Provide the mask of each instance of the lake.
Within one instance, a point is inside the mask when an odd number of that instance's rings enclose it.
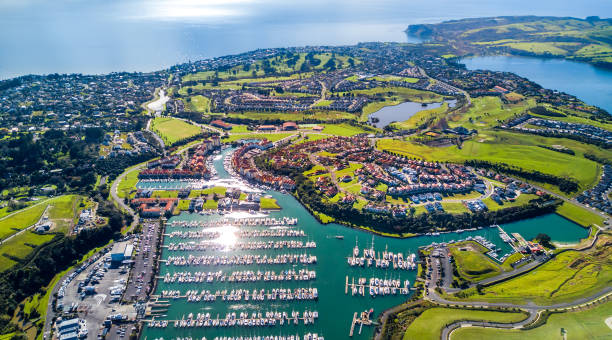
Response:
[[[291,311],[318,310],[319,318],[311,325],[278,325],[270,327],[230,328],[175,328],[172,322],[164,329],[146,327],[143,336],[148,339],[187,337],[212,339],[217,336],[274,335],[303,335],[308,332],[317,333],[328,339],[349,339],[348,334],[353,313],[373,308],[375,317],[383,311],[406,300],[410,296],[380,296],[372,299],[366,290],[366,296],[352,296],[345,293],[346,278],[373,277],[392,279],[409,280],[412,286],[416,277],[416,270],[397,270],[374,268],[349,267],[347,260],[356,244],[360,249],[372,247],[378,252],[388,251],[406,254],[415,253],[419,247],[436,242],[446,242],[478,235],[483,236],[501,248],[500,256],[510,251],[510,247],[502,241],[496,228],[487,228],[459,233],[448,233],[437,236],[423,236],[405,239],[398,239],[378,236],[359,230],[335,224],[321,225],[292,196],[272,191],[266,193],[277,199],[283,210],[269,213],[269,217],[296,217],[300,221],[291,229],[303,230],[307,236],[297,240],[316,242],[316,248],[287,250],[260,249],[252,250],[171,251],[164,247],[162,253],[162,260],[170,256],[191,255],[219,256],[248,255],[307,254],[317,256],[318,262],[312,265],[299,264],[273,265],[197,266],[170,266],[162,264],[159,272],[161,276],[181,271],[196,272],[221,271],[225,274],[234,271],[278,271],[307,269],[316,271],[316,279],[308,281],[231,283],[227,282],[195,283],[164,282],[159,279],[156,294],[164,290],[179,290],[183,296],[187,290],[209,290],[213,293],[218,290],[256,289],[270,290],[276,288],[290,289],[301,288],[317,288],[319,297],[317,301],[223,301],[219,298],[213,302],[188,302],[184,299],[169,299],[169,305],[160,320],[179,320],[191,313],[210,313],[212,318],[221,317],[230,312],[264,313],[270,311],[286,312],[290,315]],[[555,242],[575,242],[588,236],[587,230],[554,214],[502,225],[507,232],[517,232],[529,239],[541,232],[547,232]],[[204,215],[184,213],[173,217],[168,221],[214,221],[223,217],[218,215]],[[231,227],[220,227],[223,242],[268,241],[272,238],[260,238],[236,239],[236,231]],[[221,157],[216,157],[213,164],[220,178],[230,181],[229,174],[224,170]],[[369,339],[372,335],[373,327],[364,326],[361,335],[356,332],[352,339]],[[173,225],[166,228],[165,234],[175,231],[195,231],[204,229]],[[164,237],[164,245],[178,242],[201,241],[197,239],[183,239]],[[265,227],[239,227],[240,230],[271,230]],[[232,150],[227,148],[221,155],[228,155]],[[336,235],[342,235],[343,239],[336,239]]]
[[[71,73],[97,74],[118,71],[154,71],[182,62],[242,52],[260,48],[314,45],[339,45],[370,41],[415,42],[403,33],[408,24],[432,23],[458,18],[524,14],[585,17],[591,15],[612,16],[612,2],[601,0],[588,0],[580,2],[534,1],[469,0],[465,1],[435,0],[414,0],[409,2],[398,0],[365,1],[343,0],[326,1],[236,0],[219,1],[173,0],[91,0],[85,1],[63,0],[5,0],[0,2],[0,79],[26,74]]]
[[[481,69],[512,72],[531,80],[546,88],[562,91],[574,95],[588,104],[595,105],[604,109],[612,114],[612,70],[597,67],[584,63],[558,59],[547,59],[531,57],[509,56],[485,56],[462,59],[462,63],[469,69]]]
[[[387,106],[382,108],[369,116],[370,120],[375,119],[379,120],[373,125],[380,128],[387,126],[393,122],[400,122],[408,119],[420,111],[432,109],[440,107],[444,102],[423,104],[414,102],[405,102],[397,105]],[[447,100],[449,107],[454,107],[456,100]]]

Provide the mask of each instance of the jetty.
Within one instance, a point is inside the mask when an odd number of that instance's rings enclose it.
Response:
[[[363,325],[367,325],[368,326],[373,324],[372,320],[370,319],[372,312],[373,314],[373,309],[372,309],[361,312],[359,315],[359,318],[357,312],[354,313],[350,328],[349,335],[351,338],[354,334],[355,327],[358,323],[359,325],[359,329],[358,334],[361,334]]]

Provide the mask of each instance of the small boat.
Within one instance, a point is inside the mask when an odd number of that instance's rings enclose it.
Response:
[[[335,238],[340,240],[344,239],[344,236],[340,235],[336,235]]]

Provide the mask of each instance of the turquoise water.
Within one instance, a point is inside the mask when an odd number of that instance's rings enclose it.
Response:
[[[415,42],[403,32],[409,24],[433,23],[451,19],[506,15],[599,16],[603,18],[612,16],[611,1],[593,0],[574,2],[515,0],[517,1],[483,0],[451,1],[447,0],[416,0],[408,2],[400,0],[365,1],[339,0],[286,1],[278,0],[243,1],[101,0],[78,1],[69,0],[3,0],[0,4],[0,79],[26,74],[75,73],[97,74],[118,71],[153,71],[178,63],[243,52],[260,48],[315,45],[342,45],[370,41]]]
[[[571,61],[559,59],[546,59],[531,57],[505,56],[487,56],[481,57],[467,58],[461,61],[470,69],[481,69],[512,72],[536,82],[545,88],[559,90],[574,95],[589,104],[599,106],[612,114],[612,70],[595,67],[585,63]]]
[[[486,228],[479,230],[444,234],[437,236],[424,236],[406,239],[398,239],[376,236],[369,233],[335,224],[321,225],[292,196],[275,192],[267,192],[277,199],[283,210],[272,212],[269,217],[291,216],[300,219],[296,228],[304,230],[307,235],[306,240],[316,241],[316,249],[275,251],[269,250],[235,251],[230,253],[206,251],[191,254],[209,255],[262,254],[274,255],[281,253],[305,253],[318,256],[317,265],[294,265],[214,267],[177,267],[161,265],[160,275],[177,271],[202,271],[273,270],[277,272],[281,270],[306,268],[317,271],[316,281],[281,283],[276,282],[244,283],[216,283],[185,284],[160,282],[157,291],[179,289],[183,294],[187,290],[216,290],[245,288],[249,289],[296,288],[317,287],[319,294],[319,301],[281,302],[238,302],[230,303],[219,301],[212,303],[189,303],[184,300],[174,300],[162,319],[179,319],[188,313],[209,312],[214,319],[218,313],[223,318],[226,312],[255,311],[285,311],[289,313],[293,310],[302,312],[306,309],[319,311],[319,319],[312,325],[263,327],[257,328],[208,329],[204,328],[174,328],[171,323],[166,329],[145,329],[144,336],[149,339],[162,337],[166,339],[189,336],[195,338],[205,336],[209,339],[219,336],[256,335],[276,335],[303,334],[309,332],[321,334],[327,339],[347,339],[353,313],[373,308],[375,315],[405,300],[408,296],[396,296],[371,298],[367,293],[365,297],[353,297],[344,293],[346,278],[371,277],[408,279],[413,284],[417,271],[400,271],[371,268],[350,268],[346,261],[357,241],[361,249],[374,242],[374,248],[381,252],[387,249],[394,252],[415,253],[420,246],[460,239],[478,235],[483,236],[502,248],[502,254],[509,251],[509,246],[500,239],[496,228]],[[563,242],[574,242],[588,235],[586,230],[556,215],[552,214],[501,226],[509,232],[519,232],[528,239],[543,231],[549,234],[553,240]],[[214,220],[220,217],[184,213],[169,220]],[[355,334],[354,339],[368,339],[372,334],[374,327],[364,327],[361,335]],[[214,163],[220,177],[229,177],[222,166],[222,162],[219,158]],[[163,249],[162,258],[182,253]],[[166,233],[177,230],[197,230],[193,228],[167,227]],[[165,238],[164,243],[179,242],[176,238]],[[343,240],[335,239],[336,234],[344,236]],[[244,227],[251,230],[259,227]],[[232,150],[225,150],[224,155]]]

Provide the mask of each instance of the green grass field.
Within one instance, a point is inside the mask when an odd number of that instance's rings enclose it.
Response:
[[[277,202],[276,199],[272,198],[268,198],[262,197],[260,201],[260,209],[280,209],[280,207]]]
[[[48,200],[43,203],[27,208],[21,210],[10,216],[0,219],[0,238],[3,239],[15,233],[20,230],[32,225],[37,222],[48,205]]]
[[[162,138],[166,144],[171,145],[179,141],[196,135],[201,132],[201,128],[178,119],[165,117],[156,117],[151,124],[151,129],[157,133]]]
[[[403,340],[439,340],[442,330],[446,325],[460,320],[483,321],[488,321],[508,323],[516,322],[527,318],[523,313],[517,313],[490,311],[485,311],[443,308],[432,308],[425,311],[410,324],[404,334]]]
[[[464,339],[485,340],[489,339],[508,340],[541,339],[560,340],[564,340],[561,329],[565,330],[568,339],[608,339],[612,338],[612,329],[605,324],[606,319],[612,317],[612,302],[607,302],[595,307],[582,311],[559,313],[552,314],[544,325],[533,329],[527,330],[495,329],[472,327],[459,329],[453,332],[453,339]]]
[[[136,185],[138,181],[138,177],[139,171],[134,170],[127,173],[121,182],[118,183],[117,188],[117,196],[121,198],[132,197],[131,192],[136,190]]]
[[[197,95],[192,97],[191,98],[189,103],[188,103],[192,110],[196,112],[203,112],[207,113],[210,112],[210,101],[208,98],[201,95]]]
[[[599,215],[593,212],[580,207],[566,201],[558,208],[556,212],[560,215],[576,223],[585,227],[592,225],[597,225],[603,228],[603,223],[604,219]]]
[[[360,127],[347,124],[325,124],[322,133],[329,134],[337,136],[352,136],[363,133],[374,133],[371,131],[369,131]]]

